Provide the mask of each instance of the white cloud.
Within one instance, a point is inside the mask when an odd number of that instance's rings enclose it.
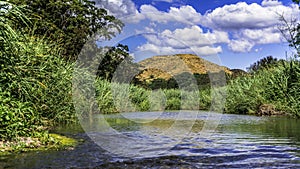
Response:
[[[232,31],[232,30],[245,29],[259,29],[271,27],[276,26],[279,22],[279,15],[283,14],[285,17],[289,18],[294,15],[299,16],[299,10],[296,5],[288,6],[283,6],[280,2],[276,1],[264,0],[261,5],[256,3],[248,4],[244,2],[240,2],[236,4],[227,5],[218,8],[204,15],[205,20],[201,20],[203,25],[216,29]]]
[[[110,13],[121,18],[125,24],[139,23],[143,20],[150,22],[149,26],[145,25],[143,30],[136,31],[136,33],[153,33],[144,36],[149,42],[139,47],[138,50],[150,50],[158,53],[165,52],[180,53],[195,50],[204,55],[222,52],[221,46],[215,47],[212,46],[220,43],[227,44],[229,49],[235,52],[248,52],[252,50],[254,46],[264,44],[279,43],[283,42],[281,33],[277,30],[277,26],[280,24],[279,15],[284,15],[288,21],[293,17],[299,17],[300,12],[297,5],[284,6],[279,0],[264,0],[259,4],[255,3],[249,4],[245,2],[241,2],[217,8],[202,15],[195,10],[192,6],[186,5],[182,5],[179,7],[172,7],[167,11],[160,11],[152,5],[143,5],[137,10],[132,0],[107,0],[106,3],[102,2],[99,6],[108,9]],[[174,26],[179,23],[187,28],[173,30]],[[210,29],[205,33],[200,27],[194,25],[201,25]],[[173,3],[181,0],[155,0]],[[161,32],[160,29],[166,29]],[[228,34],[231,35],[229,40]]]
[[[278,43],[284,42],[281,33],[275,28],[266,28],[264,29],[245,29],[235,33],[234,37],[230,42],[228,45],[229,49],[230,49],[235,52],[250,52],[255,45]]]
[[[217,54],[222,52],[222,50],[221,46],[215,47],[208,46],[200,47],[182,48],[176,48],[169,46],[160,46],[153,44],[148,43],[138,47],[137,52],[149,52],[158,55],[178,54],[182,54],[191,53],[196,54],[200,56],[208,56]]]
[[[237,40],[232,40],[228,45],[229,49],[235,52],[250,52],[252,48],[253,48],[255,44],[245,39],[241,39]]]
[[[282,5],[282,2],[280,2],[276,0],[263,0],[262,2],[262,6],[275,6]]]
[[[200,23],[201,15],[201,14],[196,11],[192,6],[182,6],[178,8],[174,7],[170,7],[170,8],[168,12],[159,11],[158,9],[151,5],[142,5],[140,8],[140,12],[136,13],[136,16],[131,16],[131,19],[127,19],[126,21],[131,22],[136,22],[141,20],[139,19],[148,19],[151,21],[159,23],[163,23],[176,22],[192,25],[196,23]]]
[[[265,44],[278,43],[282,42],[282,36],[280,32],[275,28],[266,28],[264,29],[258,29],[256,30],[246,29],[242,31],[241,30],[242,37],[254,42],[257,44]]]
[[[119,18],[121,18],[125,16],[136,15],[138,14],[138,12],[134,3],[130,0],[104,0],[106,1],[100,0],[93,0],[96,2],[96,6],[100,8],[103,8],[107,10],[109,14],[110,14]]]
[[[222,52],[222,48],[220,46],[216,47],[213,47],[214,44],[223,43],[229,43],[228,33],[218,31],[214,32],[205,32],[198,26],[193,26],[189,28],[177,29],[173,31],[167,29],[160,33],[156,34],[150,34],[144,35],[148,43],[138,47],[137,50],[139,51],[143,50],[147,50],[157,54],[165,54],[188,53],[196,53],[203,56],[211,55],[216,54]]]
[[[279,32],[278,27],[281,23],[279,19],[280,15],[284,15],[284,17],[288,19],[295,17],[299,17],[299,10],[297,5],[285,6],[280,2],[276,0],[263,0],[261,4],[254,3],[250,4],[243,2],[238,3],[217,8],[214,10],[205,14],[204,16],[205,20],[202,20],[202,24],[216,30],[228,31],[233,37],[228,45],[229,49],[235,52],[250,52],[255,45],[278,43],[283,42],[282,34]]]
[[[193,26],[189,28],[179,29],[177,29],[173,31],[167,30],[163,31],[161,34],[162,37],[168,37],[168,39],[172,38],[174,40],[170,41],[166,41],[167,44],[172,46],[173,44],[174,46],[174,41],[183,41],[182,45],[189,46],[206,46],[218,43],[224,43],[229,42],[228,34],[224,32],[218,32],[220,31],[214,32],[210,32],[204,33],[202,29],[198,26]],[[185,47],[183,46],[178,46],[181,47]]]

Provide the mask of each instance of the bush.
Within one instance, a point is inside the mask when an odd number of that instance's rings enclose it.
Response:
[[[33,132],[35,132],[37,128],[40,123],[40,119],[38,113],[33,110],[33,106],[30,103],[26,102],[21,102],[17,100],[14,100],[10,95],[10,93],[1,91],[0,94],[0,138],[4,139],[8,139],[15,138],[19,136],[31,136]]]
[[[228,87],[226,105],[225,111],[228,113],[237,113],[246,114],[257,113],[261,105],[273,105],[278,112],[284,112],[291,115],[295,116],[299,116],[300,109],[299,105],[300,99],[298,95],[300,91],[299,92],[300,83],[299,85],[300,77],[300,65],[298,61],[292,60],[287,62],[283,62],[267,69],[263,69],[248,76],[242,76],[230,81]]]
[[[3,138],[11,138],[19,136],[26,136],[32,134],[34,131],[34,126],[39,125],[42,119],[49,122],[66,122],[71,120],[75,121],[74,111],[72,103],[71,86],[72,64],[64,61],[59,55],[59,47],[46,41],[46,40],[33,37],[29,35],[22,36],[19,32],[16,40],[15,38],[14,47],[10,52],[0,51],[0,64],[1,68],[0,77],[0,89],[8,92],[6,93],[1,93],[0,103],[2,103],[0,109],[2,113],[0,117],[9,117],[9,120],[1,120],[0,125],[5,127],[1,127],[1,134]],[[5,104],[6,100],[10,100],[9,104]]]

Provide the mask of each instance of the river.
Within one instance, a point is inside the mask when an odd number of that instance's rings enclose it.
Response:
[[[5,168],[24,168],[28,169],[33,168],[90,168],[273,168],[300,168],[300,120],[287,117],[262,117],[243,115],[223,114],[208,112],[185,112],[145,112],[127,113],[112,115],[95,115],[91,121],[87,122],[83,122],[79,125],[59,126],[54,131],[78,139],[85,140],[73,149],[56,151],[54,150],[48,151],[20,153],[0,157],[0,169]]]

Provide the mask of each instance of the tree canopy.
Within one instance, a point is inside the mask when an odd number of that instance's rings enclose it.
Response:
[[[277,58],[273,58],[272,56],[267,56],[252,64],[246,69],[250,72],[254,72],[262,69],[269,68],[273,65],[277,64],[279,62]]]
[[[32,19],[34,34],[48,37],[52,40],[59,43],[63,49],[63,55],[69,59],[75,59],[80,52],[87,39],[93,36],[93,34],[98,33],[99,37],[109,39],[117,33],[120,32],[124,25],[122,22],[113,16],[108,14],[105,9],[97,8],[94,1],[84,0],[59,0],[61,1],[53,0],[11,0],[11,2],[17,5],[24,5],[29,10],[23,12]]]

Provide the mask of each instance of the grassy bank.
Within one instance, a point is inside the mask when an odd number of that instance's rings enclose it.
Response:
[[[297,93],[299,93],[300,81],[300,65],[298,60],[292,60],[279,63],[269,68],[264,69],[253,73],[247,76],[239,77],[233,80],[229,81],[228,86],[228,94],[226,104],[226,112],[230,113],[247,114],[257,114],[264,113],[268,116],[268,108],[271,113],[284,113],[290,115],[299,117],[300,115],[299,102],[300,104],[300,98]]]
[[[127,111],[150,111],[173,110],[178,110],[182,109],[189,110],[208,110],[210,106],[210,90],[200,90],[199,94],[194,92],[187,91],[176,89],[168,89],[150,90],[139,87],[132,85],[111,83],[105,80],[97,79],[95,83],[98,107],[100,110],[100,112],[106,114]]]
[[[224,110],[225,113],[262,115],[278,115],[284,114],[297,117],[300,116],[300,99],[298,95],[300,86],[300,66],[299,62],[295,60],[291,60],[277,64],[269,68],[263,69],[254,73],[237,77],[228,81],[226,88],[226,100]],[[113,113],[118,111],[122,105],[117,105],[122,102],[123,106],[133,103],[135,109],[131,111],[163,110],[161,109],[170,110],[188,109],[195,110],[196,108],[190,105],[182,105],[181,101],[185,102],[184,96],[192,96],[188,99],[196,99],[200,103],[196,106],[201,110],[210,110],[212,103],[212,98],[211,94],[212,90],[208,88],[199,90],[198,96],[193,96],[194,93],[177,89],[162,89],[160,94],[155,95],[160,97],[152,99],[152,95],[150,90],[145,89],[131,85],[130,86],[126,85],[110,83],[104,80],[97,79],[96,83],[97,101],[100,109],[102,113]],[[115,89],[120,96],[126,87],[130,88],[129,97],[125,97],[121,102],[115,101],[119,99],[118,95],[113,95],[112,93]],[[157,100],[158,104],[151,107],[151,100]]]
[[[1,1],[0,8],[0,36],[0,117],[0,151],[10,151],[38,147],[49,146],[53,144],[60,144],[60,138],[49,135],[47,131],[51,127],[53,123],[70,121],[75,120],[74,110],[71,99],[71,77],[73,64],[65,61],[61,56],[61,49],[59,44],[33,34],[34,30],[22,29],[15,29],[16,22],[29,26],[30,22],[22,12],[22,8],[14,5],[7,2]]]
[[[0,74],[1,78],[0,89],[0,141],[3,143],[7,142],[6,148],[0,146],[1,150],[8,150],[27,149],[27,148],[49,146],[53,144],[60,144],[58,137],[51,137],[47,131],[54,123],[75,121],[74,109],[72,103],[71,96],[71,87],[72,63],[65,62],[59,55],[59,49],[55,44],[44,39],[37,38],[33,36],[17,34],[19,38],[14,39],[14,50],[9,52],[3,51],[0,52],[1,64],[1,70]],[[22,138],[29,137],[34,138],[31,144],[22,143]]]
[[[71,149],[77,145],[78,141],[74,139],[63,136],[56,134],[52,134],[44,133],[38,135],[27,137],[19,137],[9,141],[9,140],[0,141],[0,155],[6,155],[12,153],[22,152],[35,151],[39,150],[40,151],[65,149]]]

